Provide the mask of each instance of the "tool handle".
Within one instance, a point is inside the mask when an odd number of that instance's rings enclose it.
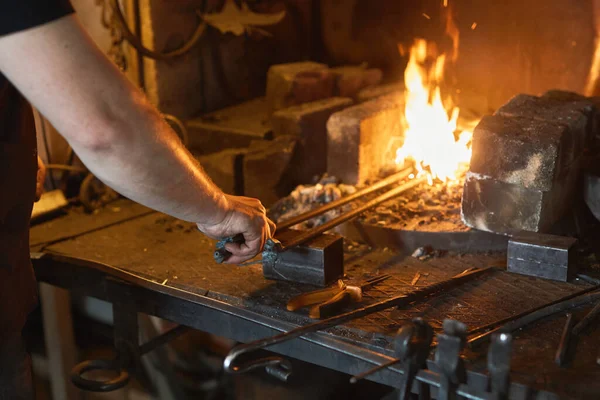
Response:
[[[338,280],[336,285],[331,287],[306,293],[301,294],[290,299],[287,304],[287,310],[292,311],[311,305],[328,301],[330,299],[338,294],[346,288],[346,286],[342,280]]]
[[[346,307],[353,302],[360,302],[362,299],[362,292],[360,288],[351,286],[349,286],[335,296],[324,303],[318,304],[311,308],[309,312],[309,316],[316,319],[323,318],[327,318],[337,314]]]
[[[216,248],[213,255],[215,261],[220,264],[227,260],[233,254],[226,249],[225,246],[228,243],[235,243],[239,244],[244,243],[245,239],[242,234],[237,234],[237,235],[219,240],[216,245]]]

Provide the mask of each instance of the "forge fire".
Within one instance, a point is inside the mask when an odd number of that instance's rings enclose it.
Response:
[[[102,393],[102,398],[152,400],[221,399],[402,399],[540,400],[600,398],[600,10],[599,1],[335,0],[308,1],[298,0],[23,0],[0,3],[0,399],[74,400]]]

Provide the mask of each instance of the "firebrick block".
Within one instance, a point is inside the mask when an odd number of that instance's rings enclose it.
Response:
[[[576,264],[574,248],[577,241],[575,238],[528,232],[519,232],[511,238],[508,245],[507,258],[507,269],[511,272],[566,282],[574,276],[576,272]]]
[[[271,127],[268,121],[266,98],[262,97],[188,120],[186,124],[189,135],[189,148],[193,150],[195,154],[207,155],[233,148],[247,148],[252,141],[269,139],[271,135]]]
[[[550,90],[540,97],[543,99],[547,99],[561,104],[568,103],[577,103],[577,107],[586,112],[589,119],[589,126],[590,140],[600,136],[600,97],[586,97],[576,93],[572,92],[557,90]],[[586,107],[581,107],[582,102],[588,106]]]
[[[568,165],[581,155],[584,147],[588,144],[592,129],[594,108],[588,101],[559,101],[546,97],[538,97],[521,94],[514,97],[497,111],[495,114],[511,118],[521,118],[558,124],[565,127],[566,131],[561,138],[561,150],[562,164]]]
[[[348,184],[363,184],[369,179],[377,176],[380,171],[394,162],[394,149],[390,149],[390,144],[393,139],[401,136],[402,101],[396,95],[389,95],[354,106],[333,114],[327,123],[328,139],[328,173],[341,179]]]
[[[247,149],[242,149],[232,148],[207,155],[199,156],[198,159],[206,173],[216,185],[220,187],[225,193],[235,195],[243,195],[243,188],[241,184],[242,180],[242,174],[241,167],[244,154],[247,152]]]
[[[352,105],[353,101],[349,98],[335,97],[303,104],[277,111],[271,119],[274,137],[289,135],[295,136],[299,139],[291,163],[293,167],[288,178],[294,181],[294,185],[310,183],[315,176],[319,176],[327,172],[327,121],[332,114]]]
[[[355,99],[357,103],[361,103],[366,101],[375,99],[387,95],[396,95],[399,99],[403,99],[405,89],[404,84],[400,83],[390,83],[386,84],[382,84],[374,86],[367,87],[363,89],[356,94]]]
[[[470,170],[475,173],[490,177],[498,181],[518,185],[528,189],[547,191],[553,188],[553,182],[562,179],[574,161],[576,151],[582,152],[580,145],[583,141],[575,141],[570,133],[569,128],[562,124],[519,117],[507,117],[500,115],[484,116],[474,131],[471,163]]]
[[[286,179],[297,140],[295,136],[282,136],[270,141],[254,141],[243,158],[243,179],[244,195],[257,198],[262,201],[264,205],[268,207],[293,189],[288,179]]]
[[[362,66],[345,66],[341,67],[333,68],[330,70],[334,76],[336,84],[335,89],[335,95],[343,97],[354,97],[361,89],[379,84],[382,79],[382,70],[374,68],[369,69]]]
[[[522,185],[503,182],[493,178],[472,172],[468,172],[465,181],[462,202],[462,218],[465,224],[473,228],[494,233],[509,234],[520,231],[547,232],[565,213],[571,206],[576,193],[580,193],[578,177],[580,173],[578,166],[573,166],[562,180],[555,181],[551,190],[545,191],[523,187]]]
[[[335,82],[335,78],[326,65],[313,62],[299,62],[297,63],[281,64],[270,67],[267,77],[267,86],[266,91],[267,103],[269,115],[278,110],[286,108],[295,105],[326,98],[333,96]]]

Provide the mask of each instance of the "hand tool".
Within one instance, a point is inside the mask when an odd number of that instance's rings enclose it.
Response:
[[[501,333],[492,335],[491,343],[488,350],[487,361],[487,366],[490,373],[490,391],[495,394],[498,400],[506,400],[509,398],[510,378],[510,367],[512,347],[512,335],[505,333]]]
[[[222,263],[228,259],[232,254],[232,253],[225,249],[225,245],[229,243],[233,243],[240,244],[244,243],[244,237],[241,233],[236,235],[222,239],[217,242],[215,247],[214,258],[217,263]]]
[[[404,325],[399,329],[394,341],[395,343],[395,356],[402,361],[403,381],[399,391],[398,400],[404,400],[409,399],[414,380],[418,371],[426,368],[426,361],[429,355],[431,345],[433,338],[433,330],[430,325],[425,322],[420,318],[415,318],[411,322]],[[421,384],[419,391],[420,397],[424,399],[429,397],[429,385]]]
[[[575,238],[529,232],[521,232],[514,235],[509,241],[507,255],[507,270],[510,272],[567,282],[576,274],[577,264],[575,261],[575,255],[574,248],[577,241]]]
[[[569,343],[573,326],[573,317],[572,313],[568,313],[567,318],[561,337],[555,356],[555,362],[558,366],[563,367],[566,357]]]
[[[596,285],[566,296],[549,303],[539,306],[516,315],[509,317],[478,327],[469,330],[466,336],[473,336],[466,343],[471,347],[475,347],[489,338],[494,334],[501,331],[507,333],[511,332],[537,320],[553,314],[595,301],[600,300],[600,292],[580,299],[573,299],[594,291],[600,290],[600,285]],[[355,383],[379,371],[392,366],[400,362],[400,359],[394,359],[364,372],[353,376],[350,380],[351,383]],[[432,348],[437,347],[437,344],[433,343]]]
[[[435,355],[435,362],[441,373],[441,379],[440,386],[437,397],[438,400],[445,400],[456,399],[456,388],[462,383],[466,383],[466,370],[463,361],[460,356],[462,351],[465,347],[467,330],[466,325],[460,322],[454,320],[446,319],[443,323],[443,333],[437,335],[438,346]]]
[[[288,361],[280,357],[273,357],[258,359],[236,365],[236,361],[239,356],[314,332],[333,327],[393,307],[405,306],[415,301],[421,300],[441,291],[448,290],[481,275],[496,270],[492,266],[460,274],[452,278],[400,295],[333,317],[297,328],[287,332],[249,343],[239,345],[232,349],[224,361],[224,371],[231,373],[243,373],[263,366],[279,366],[291,373],[291,367]]]
[[[333,287],[302,294],[294,297],[287,304],[287,310],[292,311],[311,305],[315,305],[309,311],[310,318],[326,318],[334,315],[353,302],[360,303],[362,300],[362,295],[363,291],[388,279],[392,276],[388,274],[368,279],[358,286],[347,285],[340,279]]]

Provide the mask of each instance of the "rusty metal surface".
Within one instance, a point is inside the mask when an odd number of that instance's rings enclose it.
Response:
[[[92,259],[118,267],[173,287],[184,289],[277,319],[301,325],[310,320],[304,312],[287,312],[285,305],[288,299],[305,291],[314,290],[313,286],[263,279],[261,266],[238,267],[214,263],[213,256],[214,243],[196,231],[195,226],[160,214],[151,214],[49,246],[47,250]],[[429,321],[436,330],[440,330],[443,318],[455,318],[467,324],[470,328],[497,320],[556,299],[582,288],[581,284],[556,282],[499,271],[409,309],[385,311],[330,330],[330,334],[384,353],[391,353],[392,336],[404,320],[419,316]],[[501,253],[460,255],[452,254],[421,260],[385,249],[371,250],[356,246],[346,251],[346,273],[349,284],[383,273],[392,274],[391,278],[365,293],[365,303],[374,302],[448,278],[470,267],[505,266],[505,255]],[[562,323],[558,320],[558,327],[528,330],[518,336],[515,344],[516,374],[533,385],[543,387],[560,372],[551,361],[559,339]],[[584,338],[576,350],[584,353],[576,362],[589,366],[596,354],[584,349],[589,345],[598,344],[598,338]],[[596,388],[600,394],[600,367],[590,373],[588,388]],[[80,215],[64,216],[61,225],[80,224]],[[485,352],[469,353],[472,364],[476,369]],[[32,229],[34,235],[41,238],[50,230],[41,225]],[[410,285],[417,273],[422,274],[414,286]],[[552,364],[542,370],[537,364]],[[540,325],[551,324],[552,321],[544,321]]]

